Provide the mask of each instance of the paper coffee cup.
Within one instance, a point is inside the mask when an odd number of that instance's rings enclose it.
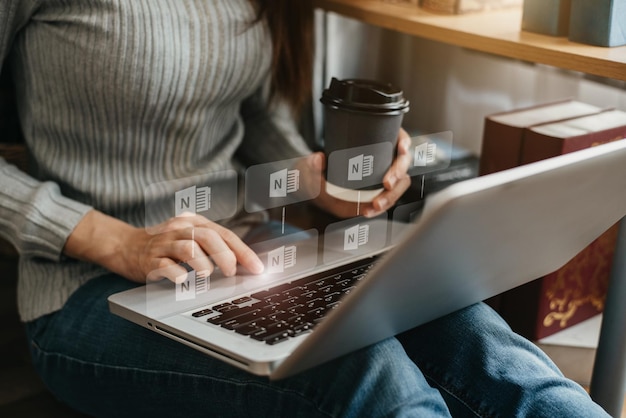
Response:
[[[354,79],[340,80],[333,78],[328,89],[324,90],[320,100],[324,105],[324,150],[327,161],[326,177],[328,193],[340,199],[351,201],[371,201],[382,189],[382,179],[392,163],[396,154],[397,138],[404,114],[409,110],[409,102],[404,97],[402,91],[393,85],[372,80]]]

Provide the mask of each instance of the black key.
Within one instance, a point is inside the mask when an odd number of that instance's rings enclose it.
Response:
[[[228,329],[235,330],[249,324],[254,321],[264,318],[262,315],[260,310],[254,310],[254,311],[231,319],[221,324],[223,327]]]
[[[290,338],[288,337],[294,336],[294,332],[291,330],[287,330],[287,331],[267,337],[263,340],[269,345],[274,345],[281,342],[285,341]]]
[[[339,292],[334,292],[336,293],[332,293],[324,297],[323,299],[327,304],[328,305],[333,304],[337,302],[344,296],[343,294]]]
[[[308,312],[315,310],[322,307],[326,307],[327,303],[321,298],[319,298],[304,304],[304,309]]]
[[[284,311],[280,311],[276,313],[268,316],[267,318],[274,321],[279,322],[287,321],[297,315],[293,313]]]
[[[265,290],[261,291],[251,294],[251,298],[252,297],[259,300],[263,300],[269,296],[275,295],[278,293],[271,289],[268,290]]]
[[[341,289],[349,287],[351,287],[356,280],[350,279],[344,279],[346,280],[342,280],[334,284],[334,288],[337,289]]]
[[[320,307],[305,314],[305,321],[315,324],[316,324],[322,320],[325,316],[327,311],[327,307]]]
[[[271,344],[278,342],[283,340],[294,334],[292,332],[287,323],[281,322],[277,322],[271,326],[266,328],[267,332],[263,339],[263,341],[267,342]],[[276,340],[271,343],[270,340]]]
[[[296,285],[298,287],[304,288],[311,284],[320,279],[319,275],[313,275],[307,277],[296,280],[292,283]]]
[[[232,303],[237,305],[242,304],[253,300],[251,299],[253,298],[246,296],[245,297],[239,298],[232,301]]]
[[[319,280],[318,280],[313,283],[318,289],[322,288],[329,285],[333,283],[332,279],[330,278],[324,278]]]
[[[250,324],[255,326],[261,329],[261,328],[266,330],[273,325],[275,325],[276,322],[269,319],[265,317],[262,317],[257,320],[255,320],[249,323]]]
[[[301,334],[312,330],[314,326],[315,325],[309,322],[303,322],[302,324],[294,326],[292,329],[294,336],[300,335]]]
[[[286,283],[284,284],[275,286],[269,289],[253,293],[251,296],[256,299],[262,300],[266,299],[271,296],[277,295],[289,289],[299,287],[293,283]]]
[[[271,295],[265,298],[264,301],[265,302],[272,304],[279,304],[291,297],[287,294],[279,293],[280,294]]]
[[[304,293],[297,298],[297,302],[300,303],[305,303],[312,300],[316,299],[318,297],[316,291],[306,291],[308,292]]]
[[[240,334],[245,335],[247,336],[255,333],[259,331],[261,328],[255,325],[257,324],[254,323],[247,323],[235,328],[234,327],[234,331]]]
[[[260,341],[264,341],[265,338],[269,336],[269,334],[266,328],[260,327],[256,330],[248,335],[252,338]]]
[[[353,286],[343,289],[343,294],[347,294],[354,290],[355,288],[355,286]]]
[[[223,312],[224,312],[231,309],[237,308],[238,307],[229,302],[228,302],[213,306],[212,309],[216,311]]]
[[[282,311],[278,305],[268,305],[260,308],[261,310],[261,314],[264,316],[268,316],[275,313]]]
[[[197,318],[200,317],[205,316],[215,311],[211,310],[213,309],[207,308],[193,313],[192,312],[192,316]]]
[[[246,307],[232,310],[226,312],[219,316],[212,318],[207,319],[206,321],[214,324],[219,325],[223,324],[233,319],[256,312],[258,313],[261,310],[253,307],[255,306]]]
[[[334,284],[331,284],[319,289],[319,293],[324,294],[328,294],[333,293],[334,289]]]
[[[301,287],[297,287],[295,288],[289,289],[281,293],[287,295],[292,298],[301,296],[302,294],[306,292],[306,289],[305,289]]]
[[[285,301],[280,304],[279,306],[282,310],[286,311],[290,311],[294,308],[296,308],[300,306],[302,306],[302,304],[300,303],[298,298],[294,298]]]
[[[267,339],[289,331],[289,327],[287,323],[283,322],[270,322],[266,317],[265,319],[257,322],[257,326],[259,324],[261,325],[259,331],[249,335],[253,338],[261,341],[265,341]]]

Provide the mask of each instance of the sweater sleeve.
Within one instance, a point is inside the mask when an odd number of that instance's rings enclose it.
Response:
[[[300,134],[296,125],[296,119],[290,108],[286,103],[276,100],[271,103],[268,102],[267,88],[261,88],[243,103],[241,111],[245,126],[245,133],[243,142],[238,153],[243,162],[249,165],[289,159],[307,155],[312,152]]]
[[[67,238],[90,207],[62,196],[59,185],[51,182],[39,182],[0,158],[0,235],[13,244],[21,255],[46,258],[52,260],[59,260]],[[37,0],[3,0],[0,4],[0,64],[4,64],[9,53],[15,36],[27,23],[37,7]]]
[[[3,0],[0,4],[0,63],[4,61],[9,53],[14,38],[18,32],[28,21],[38,6],[38,0]]]

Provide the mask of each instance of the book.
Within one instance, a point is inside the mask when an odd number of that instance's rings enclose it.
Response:
[[[524,137],[520,163],[524,164],[583,149],[592,146],[620,139],[626,137],[626,112],[615,109],[607,109],[597,113],[565,120],[537,125],[527,128]]]
[[[484,122],[479,172],[480,175],[487,174],[518,166],[521,162],[521,152],[526,128],[545,123],[587,115],[599,112],[601,108],[582,102],[570,99],[558,100],[560,101],[549,102],[504,112],[497,113],[486,116]]]
[[[608,285],[619,224],[615,224],[559,270],[497,296],[494,304],[490,303],[507,322],[514,331],[532,340],[540,340],[602,313]]]
[[[603,312],[604,301],[608,285],[619,225],[615,224],[562,267],[556,271],[498,296],[490,302],[515,331],[533,340],[542,339]],[[526,164],[608,142],[626,137],[626,113],[612,108],[594,114],[533,126],[525,129],[523,145],[521,149],[520,164]]]
[[[498,9],[509,7],[519,7],[524,2],[521,0],[421,0],[420,4],[423,9],[435,12],[454,14],[459,14]]]

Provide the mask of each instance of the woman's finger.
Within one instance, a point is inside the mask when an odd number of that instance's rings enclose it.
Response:
[[[397,179],[394,188],[389,190],[385,190],[375,197],[373,201],[365,207],[363,209],[363,213],[365,217],[374,217],[379,215],[393,206],[410,186],[411,182],[410,177],[405,174],[404,176]]]
[[[181,283],[186,280],[188,272],[186,268],[173,260],[166,257],[165,257],[154,260],[157,267],[149,271],[146,277],[146,282],[153,282],[161,280],[165,278],[175,283]]]
[[[232,248],[231,244],[226,242],[219,231],[211,228],[199,227],[195,229],[195,241],[201,248],[203,252],[207,254],[220,269],[225,276],[232,276],[236,273],[238,258],[236,252],[236,248]]]
[[[250,272],[254,274],[259,274],[263,272],[264,266],[257,254],[234,233],[230,230],[219,226],[218,232],[224,241],[235,255],[237,261]]]
[[[397,155],[394,161],[385,175],[383,179],[383,186],[388,190],[393,189],[401,178],[405,177],[410,167],[411,162],[411,158],[409,150],[411,142],[410,137],[406,133],[400,135],[398,140]]]

